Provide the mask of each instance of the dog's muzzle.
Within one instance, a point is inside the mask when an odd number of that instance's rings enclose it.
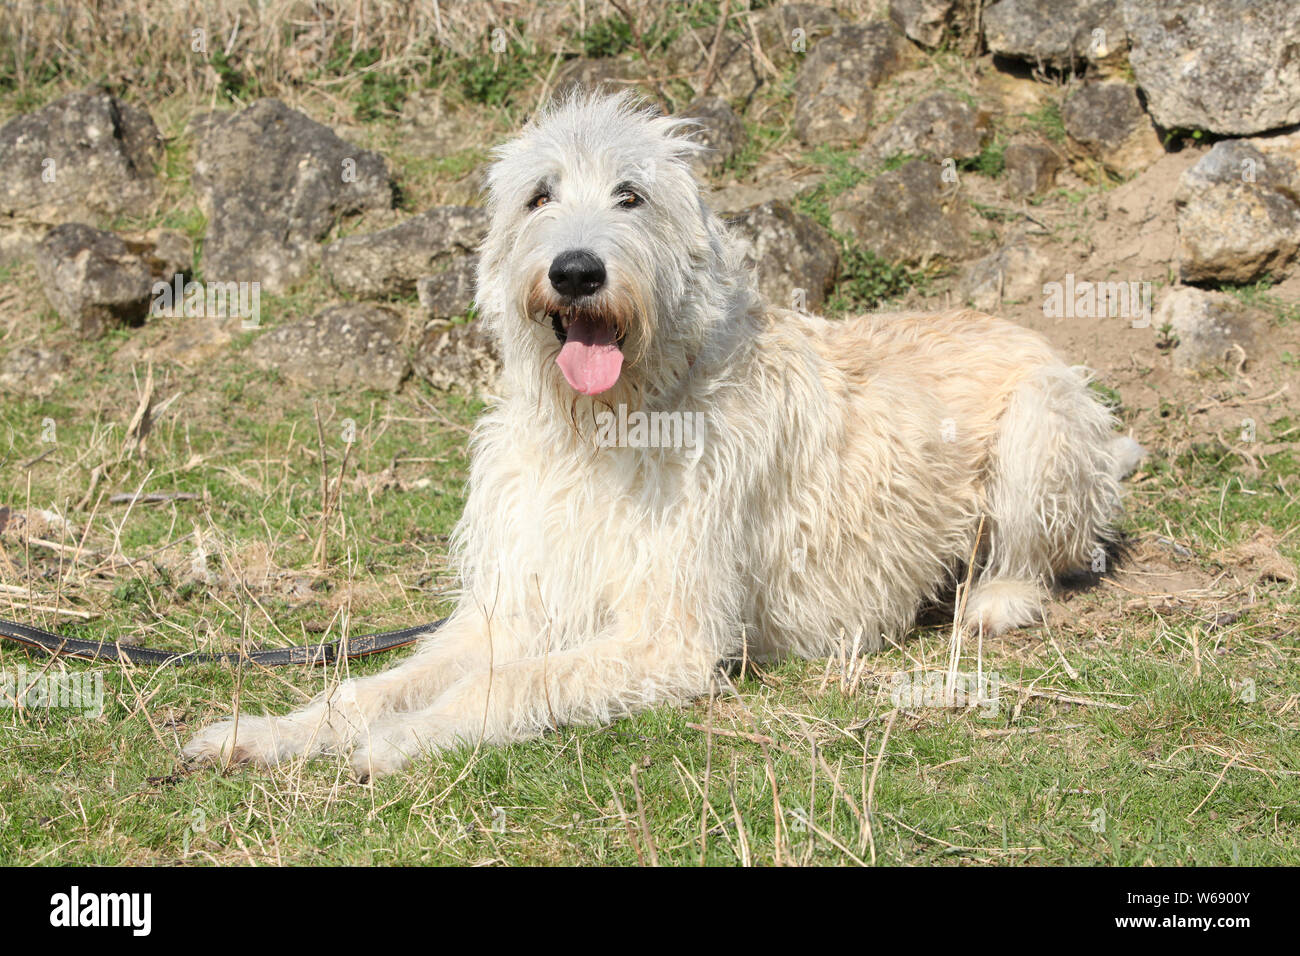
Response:
[[[558,300],[546,311],[562,347],[556,361],[570,386],[581,394],[594,395],[607,391],[617,383],[623,364],[622,335],[618,322],[600,308],[596,296],[605,285],[607,276],[604,263],[590,250],[569,250],[555,257],[548,271],[548,278]]]

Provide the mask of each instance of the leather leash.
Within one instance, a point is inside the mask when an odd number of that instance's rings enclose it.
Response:
[[[342,641],[314,645],[251,650],[244,654],[236,652],[216,653],[170,651],[134,645],[70,638],[32,626],[0,619],[0,636],[54,656],[91,660],[125,661],[138,664],[158,666],[208,662],[237,663],[241,660],[267,667],[301,664],[319,665],[335,662],[342,658],[355,659],[414,644],[421,635],[437,629],[446,619],[402,629],[358,636]]]

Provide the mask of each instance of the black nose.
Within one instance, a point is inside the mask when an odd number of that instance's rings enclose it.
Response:
[[[572,250],[561,253],[553,261],[548,272],[548,277],[555,290],[561,295],[567,298],[574,298],[594,294],[606,282],[606,271],[603,262],[592,252],[585,250]]]

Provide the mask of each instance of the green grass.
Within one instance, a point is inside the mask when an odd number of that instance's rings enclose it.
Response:
[[[1269,276],[1250,284],[1240,285],[1223,285],[1220,290],[1231,294],[1247,305],[1265,312],[1279,325],[1285,325],[1295,322],[1300,322],[1300,303],[1282,299],[1270,292],[1276,282]]]
[[[101,717],[39,708],[0,713],[0,862],[108,864],[315,863],[698,864],[882,864],[1300,864],[1300,753],[1295,696],[1300,677],[1293,595],[1280,584],[1259,583],[1253,600],[1229,602],[1242,615],[1216,627],[1214,610],[1156,603],[1125,612],[1122,592],[1104,585],[1076,594],[1066,621],[1018,633],[965,650],[961,667],[1000,675],[997,712],[893,704],[894,674],[944,669],[950,644],[946,626],[923,627],[904,645],[863,660],[855,681],[840,661],[795,661],[733,675],[734,689],[684,707],[663,707],[607,727],[568,728],[535,742],[427,757],[373,787],[357,784],[336,757],[280,769],[184,770],[178,747],[201,725],[228,712],[237,693],[244,711],[287,710],[341,675],[318,670],[235,671],[215,665],[158,670],[63,662],[52,670],[104,675],[107,705]],[[432,618],[446,611],[445,538],[460,511],[467,464],[463,427],[479,413],[479,404],[412,386],[398,395],[308,396],[231,358],[224,367],[202,370],[175,412],[154,428],[146,461],[115,458],[135,390],[109,363],[109,341],[100,370],[48,400],[7,402],[0,413],[0,435],[13,436],[12,462],[39,456],[41,420],[57,422],[57,450],[28,469],[7,468],[0,500],[11,507],[32,507],[59,508],[86,534],[87,548],[149,559],[113,568],[5,539],[0,579],[96,614],[88,623],[17,609],[2,613],[82,635],[114,634],[181,649],[306,643],[358,632]],[[1293,458],[1275,455],[1254,475],[1226,448],[1198,448],[1175,460],[1152,462],[1132,493],[1128,532],[1135,541],[1167,536],[1205,562],[1263,525],[1282,530],[1300,525]],[[322,518],[314,401],[319,400],[331,477],[343,467],[343,419],[358,423],[338,506],[327,524],[327,565],[312,560]],[[201,496],[165,504],[74,509],[95,464],[109,463],[99,491],[168,490]],[[196,527],[205,535],[212,584],[189,576]],[[0,643],[0,674],[44,664]],[[406,490],[365,490],[395,458]],[[347,672],[369,674],[399,655],[354,663]]]
[[[1059,145],[1064,144],[1066,139],[1066,134],[1060,106],[1057,102],[1049,101],[1033,112],[1022,114],[1028,125],[1038,131],[1048,140]]]

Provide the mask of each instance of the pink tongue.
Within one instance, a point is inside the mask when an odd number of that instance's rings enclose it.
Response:
[[[610,324],[596,323],[585,317],[575,317],[569,327],[565,343],[556,360],[570,386],[582,394],[595,395],[610,389],[618,381],[624,356],[615,341],[615,330]]]

